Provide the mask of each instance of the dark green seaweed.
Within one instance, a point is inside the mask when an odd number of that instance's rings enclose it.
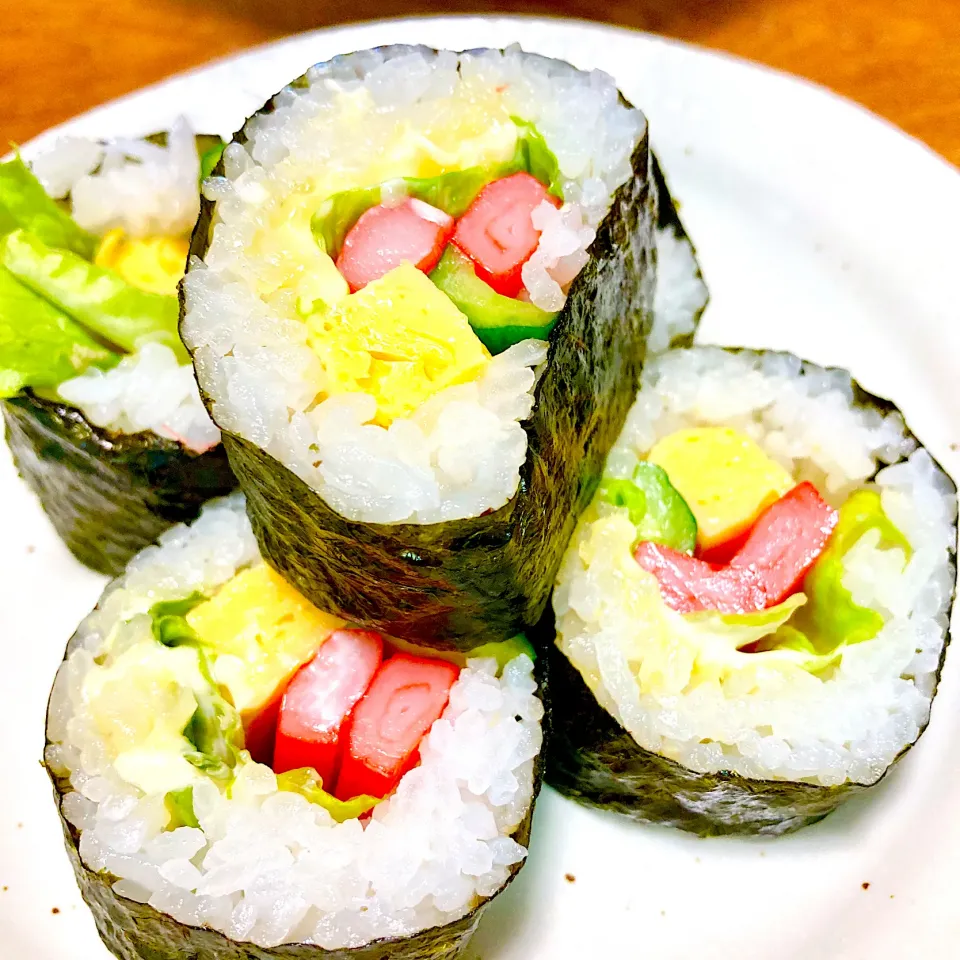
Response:
[[[151,432],[120,434],[95,426],[76,408],[40,397],[28,390],[2,402],[5,436],[20,476],[37,496],[61,539],[80,562],[101,573],[117,576],[136,552],[153,542],[169,525],[194,519],[206,500],[229,493],[237,485],[221,444],[201,455]],[[200,154],[221,142],[218,137],[202,134],[195,137]],[[144,138],[164,147],[168,138],[165,132]]]
[[[224,431],[224,445],[247,500],[247,509],[261,552],[269,563],[317,606],[424,646],[468,648],[487,642],[505,640],[539,618],[547,602],[554,577],[577,517],[590,501],[606,455],[621,428],[639,380],[650,326],[654,276],[653,253],[656,195],[651,185],[647,132],[642,133],[632,156],[634,175],[620,186],[589,250],[590,260],[576,279],[550,337],[547,369],[537,388],[535,410],[527,425],[528,449],[518,492],[507,505],[479,518],[428,524],[377,524],[348,521],[277,460],[240,436]],[[216,205],[204,198],[191,246],[191,257],[203,258],[211,237]],[[260,112],[274,111],[275,97]],[[242,130],[234,141],[247,142]]]
[[[695,263],[695,278],[702,286],[704,295],[703,304],[694,316],[694,327],[691,333],[674,338],[670,344],[670,348],[678,348],[692,345],[701,317],[709,302],[709,292],[700,267],[695,247],[684,226],[679,215],[679,202],[672,196],[660,162],[655,152],[651,149],[651,179],[655,186],[657,197],[657,231],[669,231],[679,242],[688,247]]]
[[[794,781],[750,779],[730,772],[700,773],[640,747],[630,734],[600,705],[576,669],[553,643],[555,632],[552,609],[547,611],[537,629],[542,647],[549,647],[551,694],[559,709],[555,710],[547,763],[547,782],[563,794],[588,805],[614,811],[641,822],[673,826],[703,836],[736,834],[775,836],[791,832],[824,818],[846,799],[873,787],[850,782],[832,787]],[[871,407],[883,414],[899,412],[892,402],[869,393],[854,383],[854,404]],[[951,636],[948,629],[936,675],[938,683]],[[908,752],[912,744],[903,749],[894,763]],[[758,353],[731,347],[729,352]],[[804,369],[822,369],[807,362]],[[956,562],[956,549],[951,550],[951,562]]]
[[[151,543],[170,525],[194,519],[207,499],[228,493],[237,485],[221,444],[200,455],[152,432],[119,435],[89,423],[79,409],[26,392],[2,402],[6,439],[21,477],[37,496],[60,537],[78,560],[100,573],[119,575],[132,555]]]
[[[329,950],[313,945],[300,943],[261,948],[252,943],[234,941],[216,930],[185,925],[150,906],[120,896],[111,888],[116,879],[108,873],[96,873],[83,863],[79,854],[79,833],[65,818],[62,807],[64,798],[72,789],[67,779],[46,768],[51,781],[66,850],[83,899],[93,914],[98,933],[108,949],[121,960],[299,960],[448,960],[462,956],[488,905],[506,889],[519,872],[525,861],[515,865],[503,887],[460,919],[439,927],[430,928],[410,937],[381,939],[360,947]],[[541,655],[537,660],[535,672],[539,685],[539,695],[546,708],[542,722],[544,746],[535,763],[533,796],[526,816],[512,836],[521,845],[530,848],[534,808],[544,778],[546,747],[550,735],[552,716],[549,705],[549,660]]]

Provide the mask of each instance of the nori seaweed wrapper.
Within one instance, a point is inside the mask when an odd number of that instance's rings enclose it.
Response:
[[[546,370],[537,387],[535,409],[526,425],[528,448],[517,493],[506,505],[481,517],[427,524],[381,524],[350,521],[331,508],[321,496],[276,459],[239,435],[223,431],[224,446],[247,500],[247,511],[264,558],[314,604],[380,631],[425,646],[468,649],[483,643],[507,639],[538,620],[548,601],[553,579],[579,514],[589,503],[606,455],[620,431],[639,382],[651,320],[654,276],[653,250],[657,198],[651,175],[646,128],[632,153],[633,176],[619,187],[588,251],[590,259],[574,281],[551,336]],[[216,203],[203,198],[190,253],[202,260],[211,239]],[[257,115],[274,111],[276,96]],[[242,130],[234,142],[247,143]]]
[[[291,960],[450,960],[462,956],[488,905],[509,886],[526,861],[514,865],[505,884],[494,894],[458,920],[406,937],[379,939],[361,947],[332,949],[302,943],[286,944],[265,948],[249,942],[235,941],[216,930],[185,925],[149,905],[130,900],[116,893],[112,887],[115,877],[89,869],[82,861],[79,852],[80,833],[66,820],[62,809],[63,799],[72,789],[67,778],[58,776],[46,767],[53,787],[54,798],[68,856],[83,899],[92,912],[99,935],[108,949],[122,960]],[[528,812],[512,837],[529,851],[535,805],[543,781],[552,717],[548,687],[550,663],[547,657],[539,656],[534,668],[545,713],[541,725],[545,742],[535,763],[533,794]]]
[[[744,835],[777,836],[791,832],[824,818],[848,798],[876,786],[851,782],[831,787],[795,781],[751,779],[732,772],[700,773],[639,746],[630,733],[599,703],[575,667],[556,646],[553,610],[548,609],[537,629],[542,649],[549,647],[551,695],[558,706],[553,715],[547,763],[547,782],[561,793],[582,803],[622,814],[636,821],[676,827],[701,836]],[[854,405],[871,407],[884,415],[899,411],[892,402],[865,391],[854,381]],[[932,706],[950,639],[949,627],[945,635],[930,702]],[[956,494],[956,486],[938,462],[934,462]],[[883,775],[911,749],[911,743],[900,752]],[[728,347],[728,353],[758,353]],[[956,563],[956,545],[950,550],[950,562]],[[954,584],[947,613],[952,609],[956,589]]]
[[[80,410],[63,403],[44,399],[29,391],[2,402],[5,436],[20,476],[35,493],[61,539],[79,561],[99,572],[113,576],[120,574],[131,557],[153,541],[172,524],[195,519],[206,500],[229,493],[237,484],[221,444],[201,454],[151,432],[128,434],[115,433],[90,423]]]
[[[230,493],[237,484],[221,444],[201,455],[155,433],[120,434],[94,425],[74,406],[40,397],[29,390],[2,402],[5,436],[20,476],[37,496],[60,538],[81,563],[108,576],[120,575],[130,558],[174,524],[195,519],[206,500]],[[221,142],[218,137],[202,134],[196,136],[198,154]],[[149,135],[145,140],[165,146],[167,133]]]

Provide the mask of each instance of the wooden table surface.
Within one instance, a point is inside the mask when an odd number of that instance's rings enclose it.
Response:
[[[214,58],[298,31],[350,21],[437,12],[524,12],[591,18],[660,33],[750,58],[815,80],[862,103],[924,141],[953,162],[960,165],[960,16],[953,0],[845,0],[765,0],[529,0],[436,4],[419,0],[0,0],[0,143],[23,142],[48,127],[110,99]]]

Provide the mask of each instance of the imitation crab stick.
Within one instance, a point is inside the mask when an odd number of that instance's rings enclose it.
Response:
[[[287,687],[280,709],[274,756],[274,769],[276,773],[307,767],[314,767],[325,785],[332,785],[337,773],[347,719],[370,686],[382,662],[383,644],[379,635],[370,631],[343,629],[334,632],[322,645],[313,660],[304,666]]]
[[[544,200],[560,207],[560,200],[548,193],[547,187],[528,173],[520,172],[493,182],[484,187],[458,223],[453,238],[454,244],[473,261],[477,275],[499,293],[511,297],[516,297],[522,288],[521,268],[538,247],[540,232],[533,225],[531,214]]]
[[[757,569],[762,575],[768,606],[776,605],[800,588],[804,578],[824,549],[838,521],[838,512],[830,507],[820,496],[813,484],[806,482],[796,485],[762,514],[748,536],[744,545],[732,559],[731,567]]]
[[[672,608],[683,613],[714,609],[726,613],[750,613],[778,604],[799,588],[804,578],[824,549],[837,521],[837,513],[821,498],[813,485],[805,482],[794,487],[762,513],[741,547],[726,566],[718,566],[648,541],[641,542],[636,548],[635,557],[639,565],[656,576],[664,601]]]
[[[409,198],[394,206],[377,205],[364,212],[347,234],[337,261],[337,266],[353,293],[405,262],[410,262],[423,272],[428,272],[435,267],[454,230],[454,220],[443,211],[417,199]]]
[[[357,706],[351,724],[335,792],[337,797],[344,800],[360,795],[382,797],[393,790],[405,772],[416,763],[420,741],[444,710],[452,686],[459,674],[459,668],[448,662],[397,653],[384,663],[364,697]]]
[[[644,541],[637,545],[634,556],[641,567],[654,575],[657,579],[664,602],[678,612],[685,613],[707,610],[716,610],[723,613],[743,613],[764,609],[767,605],[761,577],[757,571],[749,568],[719,567],[654,542]]]

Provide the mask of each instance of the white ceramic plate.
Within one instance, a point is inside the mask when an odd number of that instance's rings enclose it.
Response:
[[[520,42],[527,48],[613,73],[624,93],[650,115],[652,134],[697,245],[713,298],[700,339],[793,350],[817,361],[848,366],[869,390],[894,397],[931,450],[957,476],[960,459],[950,445],[960,438],[960,331],[955,284],[960,243],[960,176],[955,169],[881,120],[823,90],[753,65],[639,34],[575,22],[448,18],[367,25],[300,36],[184,75],[87,114],[34,142],[30,150],[62,132],[104,136],[149,133],[186,112],[198,129],[229,134],[270,95],[312,63],[342,52],[395,41],[459,48]],[[762,960],[954,958],[959,950],[960,742],[953,730],[960,703],[960,659],[955,651],[948,661],[928,732],[897,770],[877,788],[819,824],[777,841],[704,840],[581,808],[546,789],[537,810],[532,853],[520,879],[489,913],[466,956],[471,960],[581,960],[612,957]],[[108,960],[70,874],[45,774],[39,766],[47,691],[72,628],[95,602],[104,581],[73,562],[2,452],[0,456],[0,619],[5,655],[0,675],[0,750],[4,759],[0,802],[0,955],[15,960]]]

